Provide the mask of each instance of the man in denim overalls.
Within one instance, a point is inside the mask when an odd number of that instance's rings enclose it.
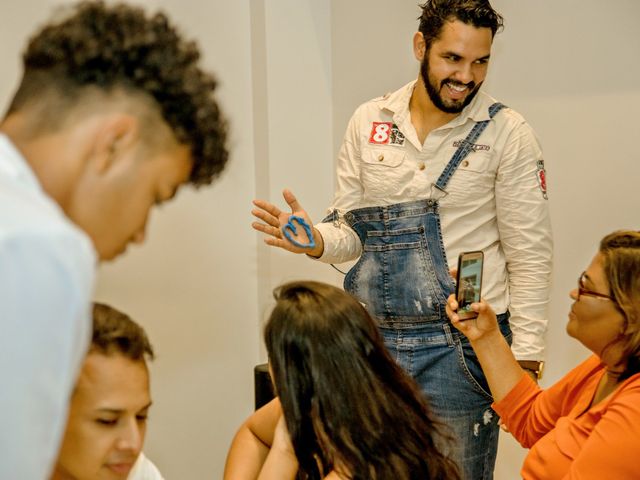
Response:
[[[486,0],[432,0],[424,5],[419,30],[414,37],[414,52],[421,65],[418,79],[390,94],[365,103],[357,109],[350,122],[338,157],[337,188],[330,215],[313,229],[314,248],[296,247],[281,234],[292,213],[311,221],[291,192],[283,192],[291,213],[265,201],[256,201],[255,215],[264,223],[256,222],[253,227],[267,234],[266,243],[334,263],[360,258],[345,277],[344,288],[357,297],[376,318],[392,356],[419,382],[436,413],[453,429],[456,457],[465,479],[492,479],[498,440],[497,416],[491,409],[492,400],[483,374],[468,342],[449,326],[445,313],[445,300],[455,289],[449,273],[461,251],[483,250],[485,258],[483,296],[497,309],[503,334],[510,342],[513,331],[513,350],[523,366],[536,370],[543,354],[551,265],[552,245],[542,153],[532,130],[522,116],[479,91],[487,72],[493,37],[503,21]],[[307,241],[301,229],[293,240]]]

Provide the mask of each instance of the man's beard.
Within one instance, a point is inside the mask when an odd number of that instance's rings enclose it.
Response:
[[[479,91],[482,81],[477,85],[472,81],[466,84],[449,79],[442,81],[438,87],[436,80],[431,81],[429,68],[426,53],[421,64],[420,72],[428,95],[433,104],[442,111],[448,113],[460,113],[473,99]],[[445,103],[440,93],[441,89],[448,83],[455,86],[464,86],[468,88],[469,92],[467,96],[460,100],[450,100]]]

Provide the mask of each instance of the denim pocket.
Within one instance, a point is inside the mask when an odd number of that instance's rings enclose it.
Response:
[[[486,379],[476,355],[468,341],[464,340],[459,336],[458,336],[455,341],[456,348],[460,365],[465,374],[465,376],[472,386],[488,400],[493,401]]]
[[[420,248],[425,246],[424,233],[424,227],[420,226],[392,230],[378,231],[372,230],[368,232],[363,247],[363,251],[377,251],[400,250]]]
[[[458,355],[458,359],[466,377],[475,389],[491,401],[493,400],[487,381],[475,352],[468,341],[462,334],[458,334],[455,340],[455,344]],[[508,320],[510,314],[507,313],[500,315],[499,326],[502,334],[509,345],[512,343],[512,335]]]
[[[423,321],[431,321],[439,317],[439,302],[443,302],[443,294],[439,285],[432,276],[423,274],[433,269],[420,241],[396,241],[386,242],[384,237],[378,237],[372,242],[367,241],[363,253],[355,266],[348,272],[344,283],[345,289],[366,304],[368,311],[380,320]]]

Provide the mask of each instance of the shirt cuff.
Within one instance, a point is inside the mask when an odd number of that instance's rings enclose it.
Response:
[[[544,360],[545,354],[545,343],[544,339],[546,327],[546,321],[534,322],[528,321],[528,328],[526,329],[518,326],[518,317],[512,316],[510,322],[513,338],[511,349],[517,360],[529,360],[540,361]]]
[[[338,227],[331,223],[319,223],[314,226],[320,233],[323,239],[324,249],[322,255],[316,259],[326,263],[341,263],[352,260],[360,256],[361,252],[361,243],[356,233],[349,227],[341,222]]]

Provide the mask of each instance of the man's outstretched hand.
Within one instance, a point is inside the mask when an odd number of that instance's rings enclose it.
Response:
[[[313,227],[313,223],[292,192],[286,189],[283,192],[283,197],[291,211],[283,211],[277,206],[264,200],[254,200],[253,203],[255,207],[252,211],[252,215],[261,221],[256,221],[251,224],[254,229],[265,234],[264,240],[266,244],[296,253],[304,253],[316,257],[321,256],[324,248],[321,234]],[[315,245],[312,249],[297,246],[284,236],[283,230],[289,222],[292,215],[302,218],[311,228],[311,232]],[[294,221],[295,233],[289,227],[289,235],[298,243],[304,245],[311,244],[310,239],[302,225]]]

